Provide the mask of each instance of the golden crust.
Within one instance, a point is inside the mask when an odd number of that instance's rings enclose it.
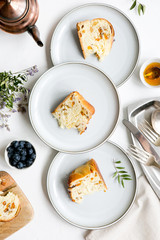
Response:
[[[76,95],[77,95],[77,96],[83,105],[87,108],[90,113],[90,118],[89,118],[90,120],[92,116],[95,112],[95,109],[89,102],[85,100],[83,96],[80,94],[78,94],[80,93],[76,91],[72,92]]]
[[[19,213],[21,209],[20,203],[19,206],[15,215],[15,217],[18,216]]]
[[[78,93],[80,92],[75,91],[75,93],[74,91],[75,95],[77,95],[82,104],[85,106],[90,113],[87,124],[88,124],[90,119],[91,119],[93,114],[95,113],[95,109],[89,102],[85,100],[83,96]],[[82,131],[79,133],[81,134],[86,130]]]
[[[107,187],[103,178],[96,162],[94,159],[89,160],[86,164],[85,164],[75,169],[70,175],[68,181],[68,186],[71,187],[74,181],[79,180],[84,177],[94,172],[96,172],[100,175],[99,176],[103,182],[106,189],[107,191]]]
[[[82,51],[84,59],[86,59],[86,55],[83,44],[82,40],[82,36],[79,30],[80,30],[79,24],[80,25],[85,22],[90,20],[85,20],[87,21],[77,23],[76,25],[77,29],[78,36],[79,38],[80,44]]]
[[[84,58],[85,59],[86,59],[86,55],[83,44],[82,40],[82,36],[79,30],[80,30],[80,26],[85,23],[89,21],[90,22],[89,20],[84,20],[86,21],[78,22],[76,26],[77,27],[77,31],[81,47]],[[113,27],[111,23],[107,20],[103,18],[94,18],[96,19],[92,19],[92,21],[98,20],[102,20],[106,21],[109,25],[111,30],[110,43],[110,48],[109,46],[110,50],[111,50],[115,34],[114,28]]]
[[[79,95],[81,94],[77,91],[74,91],[68,95],[56,108],[52,113],[53,115],[60,107],[61,109],[61,107],[66,100],[71,97],[72,93],[73,94],[78,97],[82,104],[87,108],[91,115],[93,115],[95,113],[95,109],[90,103],[86,101],[82,95]]]
[[[109,25],[110,26],[112,35],[110,35],[114,37],[115,36],[115,32],[113,27],[111,23],[107,20],[103,18],[97,18],[92,20],[102,20],[106,21]]]

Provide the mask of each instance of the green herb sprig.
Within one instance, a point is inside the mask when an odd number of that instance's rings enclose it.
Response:
[[[12,115],[9,114],[16,112],[25,112],[28,104],[28,98],[30,90],[24,86],[25,82],[27,82],[28,78],[28,76],[32,76],[37,72],[38,72],[37,66],[36,65],[32,67],[16,73],[12,73],[11,71],[7,72],[6,71],[2,72],[0,72],[0,128],[5,128],[8,130],[10,130],[8,122],[8,118]]]
[[[125,187],[124,184],[124,180],[132,180],[131,177],[127,172],[128,171],[123,170],[126,168],[119,165],[121,162],[122,161],[114,161],[113,159],[113,163],[116,171],[114,172],[113,177],[113,178],[117,179],[119,184],[121,184],[123,188]]]
[[[27,95],[28,93],[28,89],[26,89],[23,85],[27,80],[27,76],[23,74],[14,75],[13,73],[9,71],[10,72],[1,72],[0,75],[0,102],[1,108],[4,106],[10,110],[13,109],[14,102],[16,99],[16,95],[22,93],[23,95]]]
[[[130,10],[135,9],[133,8],[137,8],[137,10],[140,17],[141,13],[143,13],[144,15],[146,8],[146,6],[145,5],[141,3],[136,0],[132,0],[134,1],[130,8]]]

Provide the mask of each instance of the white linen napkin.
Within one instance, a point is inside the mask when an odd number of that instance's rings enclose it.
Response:
[[[124,218],[114,225],[104,229],[100,230],[93,230],[86,236],[86,240],[143,240],[160,240],[160,202],[158,198],[147,181],[144,176],[140,176],[138,180],[138,189],[136,198],[134,203],[132,207],[128,213]]]

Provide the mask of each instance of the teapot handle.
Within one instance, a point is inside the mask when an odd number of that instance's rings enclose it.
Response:
[[[27,30],[30,35],[31,35],[38,45],[38,46],[42,47],[43,45],[43,44],[40,38],[40,34],[38,28],[37,29],[36,25],[32,25],[34,26],[29,26]]]

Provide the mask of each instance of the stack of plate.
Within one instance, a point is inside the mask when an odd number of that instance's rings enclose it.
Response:
[[[62,153],[58,153],[50,167],[48,175],[48,193],[51,201],[56,210],[64,219],[73,224],[80,227],[89,229],[102,228],[110,225],[116,222],[124,216],[131,206],[134,200],[136,192],[136,178],[134,169],[132,164],[121,148],[110,142],[106,142],[113,132],[117,124],[119,118],[120,106],[117,88],[123,84],[132,74],[137,64],[139,55],[139,40],[135,28],[129,19],[119,10],[104,4],[88,4],[79,7],[73,10],[63,17],[57,26],[54,32],[51,43],[51,58],[55,66],[42,75],[35,85],[31,93],[29,105],[29,114],[32,125],[38,136],[47,144]],[[95,56],[91,56],[84,60],[81,51],[76,31],[76,23],[88,19],[93,19],[96,18],[105,18],[113,24],[115,31],[115,40],[110,54],[105,58],[103,62],[99,62]],[[100,169],[108,187],[107,193],[100,193],[89,196],[79,205],[72,202],[69,198],[66,189],[66,181],[67,177],[71,171],[91,158],[95,159]],[[77,91],[95,107],[95,113],[87,128],[86,132],[80,135],[73,129],[69,130],[60,128],[51,113],[60,102],[73,91]],[[113,180],[111,176],[114,170],[113,162],[113,158],[121,161],[123,165],[130,173],[132,179],[123,189]]]

